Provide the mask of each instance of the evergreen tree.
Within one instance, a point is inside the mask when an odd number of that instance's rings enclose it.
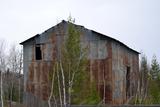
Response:
[[[159,104],[160,102],[160,80],[159,79],[160,67],[157,60],[156,56],[154,55],[152,59],[151,68],[150,72],[151,76],[150,82],[149,85],[149,94],[151,97],[150,96],[151,100],[151,103],[154,104]]]
[[[159,72],[160,74],[160,67],[157,60],[156,56],[154,55],[152,59],[152,61],[150,73],[152,77],[153,80],[157,80],[158,78]]]
[[[149,68],[147,62],[147,57],[143,54],[141,55],[140,70],[140,78],[138,82],[138,89],[137,98],[135,103],[139,103],[142,104],[145,100],[146,96],[147,98],[148,84],[148,80],[149,74],[148,76],[149,72]]]

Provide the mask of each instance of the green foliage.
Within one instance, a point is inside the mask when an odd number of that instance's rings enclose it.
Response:
[[[70,17],[68,21],[69,23],[68,32],[68,36],[65,43],[65,49],[64,53],[65,57],[67,60],[69,66],[67,66],[68,71],[71,76],[69,77],[72,77],[72,75],[75,71],[76,73],[75,78],[73,82],[73,86],[71,89],[71,103],[74,104],[95,104],[99,103],[100,98],[97,92],[95,82],[91,83],[89,79],[89,71],[87,71],[87,66],[88,64],[86,54],[86,49],[84,48],[82,48],[82,46],[80,42],[80,29],[76,28],[76,27],[73,23],[76,21],[74,20]],[[71,80],[71,78],[68,79]],[[65,63],[66,65],[66,60]]]
[[[149,76],[149,66],[147,61],[147,57],[143,54],[142,53],[141,60],[140,65],[141,63],[140,68],[140,90],[145,90],[140,93],[142,94],[146,94],[147,93],[146,90],[148,87],[148,83],[147,85],[150,74]]]
[[[81,45],[80,38],[80,29],[73,24],[75,21],[70,17],[68,21],[68,25],[67,36],[66,35],[63,44],[62,42],[60,57],[56,59],[56,61],[54,65],[54,70],[50,72],[49,76],[49,80],[52,81],[52,78],[53,72],[57,72],[55,73],[54,84],[53,95],[55,96],[57,101],[59,102],[59,96],[60,98],[58,84],[58,79],[59,77],[60,85],[60,92],[63,93],[62,76],[60,66],[61,63],[64,72],[65,80],[65,85],[67,101],[68,105],[69,103],[69,98],[71,98],[71,104],[95,104],[99,103],[100,98],[99,97],[96,89],[96,85],[94,83],[90,83],[89,72],[88,70],[87,72],[88,61],[86,55],[86,49]],[[61,30],[62,29],[58,30],[61,31]]]
[[[157,83],[159,82],[155,80],[150,80],[149,91],[150,98],[151,102],[151,104],[160,104],[160,87]]]
[[[147,63],[147,59],[145,55],[143,53],[141,59],[140,65],[141,63],[140,70],[140,82],[138,92],[136,96],[130,101],[130,104],[148,104],[146,105],[151,104],[160,104],[160,82],[159,78],[160,74],[159,76],[160,69],[158,68],[160,68],[155,55],[154,57],[153,55],[152,64],[151,62],[151,67],[150,71]]]
[[[158,76],[160,73],[160,67],[157,61],[157,59],[155,55],[154,55],[152,59],[151,69],[150,74],[151,72],[152,79],[156,80],[157,79],[160,77]]]
[[[91,85],[90,89],[90,93],[88,97],[86,99],[86,104],[94,105],[99,103],[100,101],[101,100],[99,94],[98,96],[98,91],[96,90],[96,86],[95,82],[92,82]]]
[[[19,96],[18,91],[18,87],[16,87],[13,85],[12,89],[11,86],[9,87],[5,90],[4,91],[4,96],[5,100],[10,100],[11,96],[12,98],[12,102],[13,101],[17,102],[16,101],[18,102],[19,98],[18,94]],[[12,97],[11,95],[11,90],[12,92]]]
[[[149,95],[151,103],[152,104],[160,104],[160,78],[159,80],[160,74],[159,75],[160,71],[160,67],[159,64],[155,55],[154,55],[152,60],[150,73],[151,75],[151,77],[149,81]]]
[[[145,55],[143,54],[141,58],[141,66],[140,71],[145,72],[143,73],[148,73],[149,70],[148,69],[147,59]]]

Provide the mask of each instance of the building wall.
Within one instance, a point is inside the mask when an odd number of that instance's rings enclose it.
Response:
[[[81,26],[79,26],[81,37],[81,43],[83,47],[87,48],[88,53],[87,57],[89,61],[89,65],[88,66],[90,74],[90,76],[91,82],[94,78],[96,81],[97,89],[102,99],[104,98],[105,102],[111,104],[121,104],[125,102],[126,100],[126,91],[125,93],[126,87],[126,67],[129,66],[130,68],[131,73],[135,78],[135,76],[138,71],[138,54],[133,52],[125,47],[114,41],[99,34],[85,28]],[[47,100],[49,95],[49,84],[48,75],[51,70],[52,72],[52,70],[54,63],[55,58],[58,58],[60,54],[60,48],[63,41],[66,37],[67,33],[66,31],[67,25],[64,23],[61,24],[53,28],[51,28],[35,38],[23,44],[24,62],[24,87],[25,91],[24,102],[26,105],[32,102],[33,101],[29,100],[33,95],[36,96],[42,100]],[[36,44],[41,44],[40,46],[42,50],[42,60],[35,60],[35,48]],[[136,84],[135,86],[135,80],[136,79],[131,77],[132,83],[135,88]]]
[[[115,42],[112,42],[112,65],[113,87],[113,94],[112,98],[113,100],[113,104],[122,104],[126,102],[127,98],[126,96],[133,96],[135,94],[137,87],[138,74],[139,66],[139,59],[137,53],[134,52],[126,48]],[[127,84],[127,66],[128,68],[130,73],[129,74],[129,80],[130,84],[128,88],[128,92],[126,92]]]

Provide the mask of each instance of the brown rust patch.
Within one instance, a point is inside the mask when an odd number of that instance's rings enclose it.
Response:
[[[48,69],[49,71],[47,63],[45,62],[42,63],[42,67],[41,74],[42,72],[41,79],[41,83],[44,84],[48,83],[48,76],[49,72]]]
[[[40,80],[40,74],[41,76],[40,67],[40,63],[37,63],[36,70],[36,74],[37,82],[41,81]]]
[[[112,82],[112,49],[111,44],[109,41],[107,45],[106,43],[106,47],[108,52],[108,57],[105,59],[90,59],[90,65],[89,63],[90,73],[92,77],[92,74],[95,80],[97,85],[97,89],[100,95],[100,96],[102,100],[105,96],[105,103],[110,104],[112,103],[112,87],[113,89]]]
[[[26,84],[26,91],[29,92],[30,92],[30,89],[28,81]]]
[[[34,87],[34,84],[32,82],[30,85],[30,91],[33,95],[35,91]]]
[[[106,92],[107,96],[105,97],[109,97],[105,99],[108,101],[105,101],[111,104],[112,104],[112,94],[113,86],[112,81],[113,83],[112,74],[113,76],[112,71],[112,46],[111,42],[108,41],[107,46],[106,45],[108,52],[108,57],[106,61],[107,61],[107,65],[106,66],[108,69],[106,71],[108,74],[108,78],[107,76],[108,80],[107,78],[108,82],[109,83],[105,82],[108,84],[107,87],[107,94]]]
[[[40,91],[41,93],[40,89],[40,85],[39,84],[35,84],[35,94],[34,92],[35,96],[41,97],[40,96]]]
[[[29,70],[28,74],[29,72],[29,76],[28,80],[31,82],[33,82],[34,76],[34,63],[30,63],[32,64],[29,66]]]
[[[42,85],[41,90],[41,96],[43,100],[48,100],[48,95],[49,97],[48,92],[48,85]]]
[[[50,37],[49,42],[51,43],[52,47],[52,49],[50,50],[52,54],[51,55],[53,56],[51,57],[53,62],[56,60],[56,55],[57,57],[56,52],[56,34],[52,33]]]

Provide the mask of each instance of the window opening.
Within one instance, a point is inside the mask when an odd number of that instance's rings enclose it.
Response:
[[[35,52],[36,60],[42,60],[42,56],[41,45],[39,44],[37,44],[35,48]]]

